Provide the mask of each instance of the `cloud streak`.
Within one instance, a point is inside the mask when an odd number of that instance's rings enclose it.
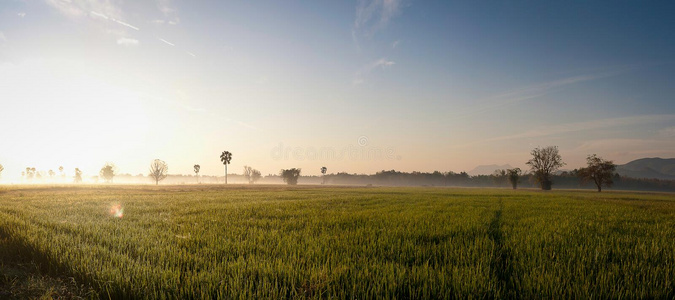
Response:
[[[161,38],[158,38],[158,40],[159,40],[166,44],[171,46],[175,46],[176,45],[168,41]]]
[[[631,126],[643,124],[649,124],[675,121],[675,114],[663,114],[661,115],[644,115],[616,118],[612,118],[582,122],[580,122],[563,124],[545,127],[538,129],[530,130],[523,133],[492,138],[482,141],[485,142],[489,142],[519,139],[533,138],[563,134],[568,133],[586,131],[609,128],[613,128],[627,126]]]
[[[372,38],[378,31],[385,29],[393,18],[400,14],[401,0],[358,0],[355,12],[355,19],[352,28],[352,39],[354,44],[358,51],[360,51],[360,45],[359,41],[360,37]]]
[[[135,46],[139,44],[139,41],[135,39],[129,38],[120,38],[117,40],[117,44],[119,45],[128,46]]]
[[[475,103],[483,103],[459,112],[454,117],[469,117],[506,106],[518,104],[531,99],[542,97],[558,89],[571,85],[619,75],[626,72],[626,68],[622,70],[580,75],[560,79],[533,85],[513,90],[508,91],[485,98],[471,101]]]
[[[353,25],[353,29],[358,32],[361,32],[367,36],[371,36],[380,30],[386,28],[390,21],[392,19],[400,13],[400,0],[358,0],[356,8],[356,17]]]
[[[93,11],[90,11],[90,14],[97,17],[102,18],[106,20],[110,20],[119,24],[135,30],[137,31],[141,30],[137,27],[127,23],[105,15],[101,13]]]
[[[369,75],[372,71],[379,68],[384,69],[392,66],[396,64],[394,61],[387,60],[386,58],[382,58],[364,66],[356,72],[353,81],[353,85],[357,85],[361,84],[365,82],[365,77]]]

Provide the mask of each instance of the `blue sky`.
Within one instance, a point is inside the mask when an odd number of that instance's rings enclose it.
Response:
[[[63,165],[68,170],[79,167],[93,176],[107,160],[116,163],[122,173],[147,173],[147,166],[155,157],[168,161],[171,173],[191,173],[193,163],[201,164],[203,174],[222,174],[218,156],[225,149],[234,153],[230,171],[238,173],[245,164],[260,169],[264,174],[277,173],[280,168],[301,167],[304,174],[319,174],[319,168],[326,165],[330,172],[371,173],[384,169],[457,172],[488,164],[507,164],[524,168],[532,147],[557,145],[569,169],[583,166],[586,155],[594,153],[621,164],[642,157],[675,157],[675,37],[674,4],[668,2],[520,1],[500,2],[460,1],[219,1],[11,0],[0,3],[0,99],[2,107],[0,161],[6,168],[3,177],[17,176],[27,165],[46,170]]]

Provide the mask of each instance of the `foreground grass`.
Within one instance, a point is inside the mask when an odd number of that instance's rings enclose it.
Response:
[[[674,298],[675,294],[675,199],[672,194],[656,194],[516,191],[508,190],[419,188],[318,188],[193,186],[189,187],[121,187],[10,189],[0,190],[0,235],[10,241],[5,246],[30,256],[30,260],[50,274],[64,274],[93,287],[105,298],[394,298],[552,298]],[[109,208],[119,205],[124,208],[123,218],[112,217]]]

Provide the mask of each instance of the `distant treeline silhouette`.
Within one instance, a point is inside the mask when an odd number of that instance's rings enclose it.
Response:
[[[325,179],[327,184],[342,185],[366,185],[397,186],[431,186],[484,187],[511,187],[507,177],[500,174],[470,176],[465,172],[456,173],[452,172],[413,172],[409,173],[392,170],[387,171],[383,170],[372,175],[340,173],[334,174],[327,174]],[[625,177],[617,173],[614,177],[614,184],[609,190],[616,190],[675,191],[675,180],[644,179]],[[595,189],[595,185],[591,183],[582,183],[576,170],[557,173],[551,177],[554,188],[581,189]],[[534,175],[529,173],[521,175],[518,187],[527,188],[539,188],[540,186],[537,182]],[[299,183],[305,183],[302,177]]]

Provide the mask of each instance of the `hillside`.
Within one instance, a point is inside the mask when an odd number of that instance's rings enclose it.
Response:
[[[666,159],[660,158],[642,158],[627,163],[623,165],[618,165],[616,170],[619,175],[636,178],[649,178],[669,180],[675,180],[675,158]]]

